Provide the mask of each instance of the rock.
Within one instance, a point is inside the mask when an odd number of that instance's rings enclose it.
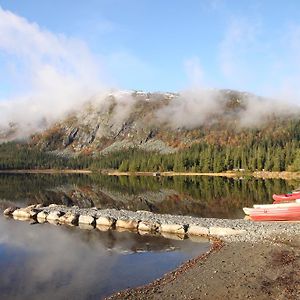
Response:
[[[247,232],[244,230],[238,230],[230,228],[216,227],[210,227],[209,230],[209,234],[213,236],[221,236],[236,235],[243,234]]]
[[[47,207],[52,208],[54,208],[58,206],[57,204],[51,204]]]
[[[37,216],[40,211],[41,213],[41,209],[34,208],[28,211],[30,215],[31,218],[35,219]]]
[[[209,229],[206,227],[195,225],[190,225],[188,228],[187,232],[189,235],[202,236],[208,236],[209,234]]]
[[[37,219],[39,222],[40,223],[42,222],[40,221],[45,221],[47,219],[48,213],[44,211],[42,211],[37,214]]]
[[[141,221],[140,223],[139,221],[138,230],[141,231],[158,232],[160,229],[160,224],[156,223],[153,223],[145,221]]]
[[[59,219],[64,213],[60,211],[51,211],[46,218],[48,222],[49,220],[52,221],[59,221]]]
[[[184,240],[185,238],[185,234],[177,234],[166,232],[162,232],[161,235],[165,238],[171,239],[174,240]]]
[[[14,216],[13,216],[14,220],[25,221],[27,221],[32,220],[28,217]]]
[[[4,210],[3,214],[6,215],[12,215],[15,210],[20,208],[16,207],[8,207],[8,208]]]
[[[161,232],[163,233],[164,232],[178,234],[182,234],[184,235],[186,231],[186,229],[185,225],[173,224],[161,224],[160,231]]]
[[[98,226],[102,226],[113,227],[115,225],[116,221],[116,219],[109,217],[99,217],[96,221],[97,226],[100,225]]]
[[[60,217],[59,216],[59,221],[60,223],[64,223],[74,225],[78,225],[79,218],[79,214],[75,214],[71,212],[67,212],[67,213]]]
[[[72,143],[73,143],[74,140],[79,130],[79,129],[75,127],[75,128],[72,129],[72,130],[69,134],[65,139],[63,142],[63,146],[66,147]]]
[[[58,225],[59,223],[58,219],[50,219],[48,220],[47,218],[47,222],[50,224],[54,225]]]
[[[95,225],[95,218],[91,216],[87,215],[80,215],[79,218],[79,222],[78,220],[79,224]]]
[[[30,219],[30,217],[31,217],[29,212],[24,210],[25,209],[16,209],[12,214],[14,218],[19,218]]]
[[[138,228],[138,224],[139,222],[132,220],[126,220],[118,219],[116,222],[116,227],[132,230],[136,230]]]
[[[37,221],[39,224],[43,224],[47,222],[46,219],[38,218],[37,216]]]
[[[100,225],[97,224],[96,227],[98,230],[103,231],[108,231],[111,227],[110,226]]]
[[[79,223],[79,227],[80,229],[89,230],[93,230],[94,228],[94,226],[89,224],[81,223]]]

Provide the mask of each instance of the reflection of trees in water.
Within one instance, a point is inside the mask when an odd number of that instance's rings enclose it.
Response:
[[[78,205],[84,207],[96,206],[100,208],[114,208],[136,210],[147,210],[160,213],[185,214],[207,217],[242,217],[241,207],[251,205],[255,203],[265,203],[272,202],[272,193],[285,193],[298,186],[299,182],[287,181],[279,179],[269,179],[265,180],[253,178],[237,179],[218,177],[155,177],[149,176],[145,177],[127,176],[118,177],[114,176],[58,175],[23,174],[21,175],[0,175],[0,199],[12,201],[24,200],[25,204],[34,203],[61,203],[67,205]]]

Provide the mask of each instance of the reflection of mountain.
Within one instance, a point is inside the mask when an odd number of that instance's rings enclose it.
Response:
[[[170,178],[136,177],[91,176],[73,175],[0,175],[0,197],[2,206],[8,206],[11,202],[27,204],[40,203],[47,205],[53,203],[62,204],[70,206],[75,205],[83,207],[113,208],[131,210],[145,210],[160,213],[179,214],[206,217],[235,218],[243,216],[241,208],[256,203],[267,203],[271,201],[272,194],[286,192],[297,186],[297,182],[291,183],[281,180],[275,180],[247,179],[239,180],[217,177],[178,177]]]

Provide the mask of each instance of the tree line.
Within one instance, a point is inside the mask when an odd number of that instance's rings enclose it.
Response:
[[[45,152],[27,143],[9,142],[0,144],[0,169],[83,169],[88,168],[97,170],[102,169],[116,169],[120,171],[145,171],[160,172],[164,171],[187,172],[219,172],[237,170],[254,171],[258,170],[275,171],[300,171],[300,120],[287,120],[282,123],[275,120],[264,129],[249,129],[239,132],[224,131],[229,139],[220,140],[217,136],[220,132],[220,128],[214,137],[212,132],[207,132],[205,139],[198,143],[169,154],[163,154],[156,152],[149,152],[134,148],[106,154],[83,154],[63,155],[56,152]]]

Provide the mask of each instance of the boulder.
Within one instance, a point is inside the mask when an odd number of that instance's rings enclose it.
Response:
[[[30,219],[30,217],[31,217],[29,212],[23,209],[16,209],[12,214],[14,218],[19,218]]]
[[[52,208],[54,208],[58,206],[57,204],[51,204],[47,207]]]
[[[34,208],[28,211],[30,215],[31,218],[35,219],[37,216],[40,211],[41,213],[41,209]]]
[[[80,215],[79,218],[79,222],[78,220],[79,224],[95,225],[95,218],[93,216],[85,215]]]
[[[164,232],[178,234],[182,234],[184,235],[186,231],[186,227],[185,225],[173,224],[161,224],[160,231],[160,232]]]
[[[93,230],[94,228],[94,226],[89,224],[81,223],[79,223],[79,227],[80,229],[89,230]]]
[[[130,230],[136,230],[138,227],[139,222],[138,221],[130,220],[126,220],[118,219],[116,222],[116,227],[122,228]]]
[[[98,230],[103,231],[108,231],[111,227],[110,226],[102,225],[97,224],[96,227]]]
[[[189,235],[202,236],[208,236],[209,234],[209,228],[197,225],[190,225],[188,228],[187,232]]]
[[[3,213],[5,215],[12,215],[15,210],[20,208],[16,207],[9,207],[5,209]]]
[[[141,231],[158,232],[160,229],[160,224],[156,223],[149,222],[145,221],[141,221],[140,223],[139,221],[138,230]]]
[[[42,211],[37,214],[37,219],[39,222],[40,223],[42,222],[40,221],[45,221],[47,219],[48,213],[44,211]]]
[[[47,216],[47,218],[46,216],[47,221],[59,221],[59,219],[64,213],[60,211],[56,210],[55,211],[51,211]]]
[[[71,212],[67,212],[67,213],[60,217],[59,216],[59,221],[60,223],[64,223],[73,225],[77,225],[79,220],[79,214],[75,214]]]
[[[113,227],[115,225],[116,221],[116,219],[109,217],[99,217],[96,221],[97,226],[100,225],[98,226],[102,226]]]
[[[50,224],[55,225],[59,225],[59,223],[58,219],[50,219],[48,220],[47,218],[47,222]]]

